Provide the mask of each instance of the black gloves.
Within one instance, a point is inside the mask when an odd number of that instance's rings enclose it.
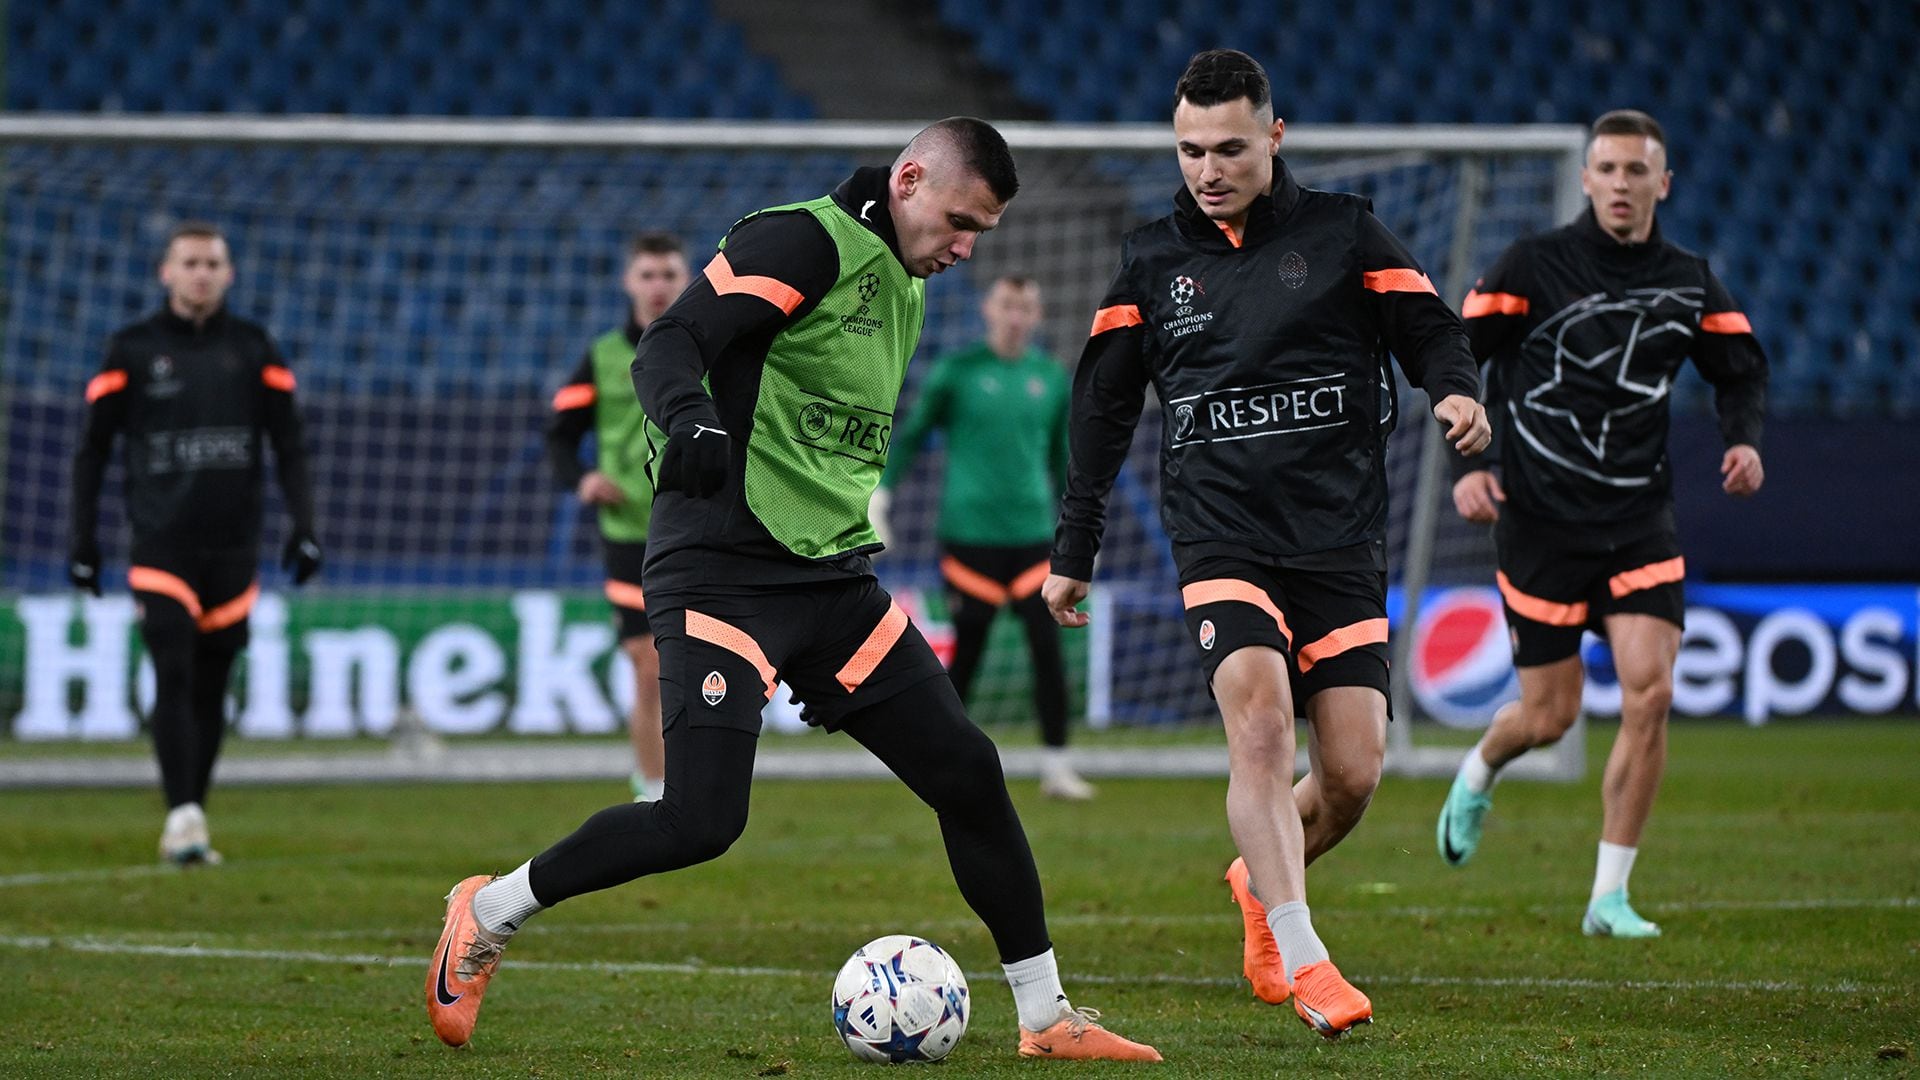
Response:
[[[101,595],[100,580],[101,555],[96,539],[90,538],[75,540],[70,550],[67,570],[68,578],[73,585],[97,597]]]
[[[317,540],[310,532],[296,531],[289,538],[283,550],[281,561],[282,567],[290,572],[296,586],[304,584],[320,570],[322,563],[322,553]]]
[[[731,437],[721,428],[696,421],[688,423],[671,435],[660,459],[656,487],[664,491],[678,491],[692,498],[708,498],[720,491],[729,479],[731,464]]]

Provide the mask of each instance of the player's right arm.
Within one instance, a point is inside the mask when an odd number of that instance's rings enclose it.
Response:
[[[1104,528],[1106,503],[1114,482],[1130,450],[1150,376],[1146,356],[1147,336],[1139,303],[1130,284],[1127,261],[1123,253],[1122,266],[1098,310],[1074,377],[1068,436],[1069,446],[1067,477],[1051,559],[1052,574],[1043,585],[1043,595],[1056,622],[1069,626],[1084,626],[1088,616],[1073,609],[1086,596]]]
[[[1526,279],[1526,254],[1523,242],[1510,246],[1466,296],[1461,309],[1475,359],[1482,363],[1483,398],[1494,438],[1478,462],[1455,458],[1456,481],[1452,491],[1457,512],[1468,521],[1485,524],[1495,522],[1506,496],[1492,465],[1499,460],[1500,420],[1504,406],[1504,381],[1501,361],[1519,346],[1529,326],[1532,305]]]
[[[758,214],[735,226],[722,248],[668,310],[650,324],[639,345],[632,368],[635,389],[644,411],[670,437],[654,471],[655,491],[677,491],[696,498],[710,497],[724,486],[731,470],[731,436],[704,381],[719,359],[736,346],[767,345],[782,328],[811,311],[838,278],[839,256],[831,237],[809,213]]]
[[[101,558],[97,537],[98,499],[114,440],[126,424],[128,369],[117,337],[110,345],[101,371],[88,382],[85,392],[88,408],[72,471],[70,541],[68,575],[73,585],[100,596],[99,577]]]

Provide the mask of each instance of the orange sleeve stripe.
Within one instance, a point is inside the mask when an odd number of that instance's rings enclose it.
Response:
[[[776,684],[776,672],[755,640],[745,632],[725,622],[690,609],[686,612],[686,631],[689,637],[711,643],[736,654],[753,666],[762,679],[764,699],[771,700]]]
[[[610,579],[605,582],[605,594],[611,603],[619,607],[645,612],[646,608],[644,593],[640,585]]]
[[[897,603],[890,603],[889,609],[868,637],[836,675],[836,679],[844,689],[851,693],[857,690],[874,671],[897,642],[909,625],[909,620]]]
[[[1701,329],[1707,333],[1728,334],[1752,334],[1752,328],[1748,319],[1742,312],[1730,311],[1705,315],[1701,321]]]
[[[1497,315],[1527,315],[1530,309],[1530,303],[1527,297],[1508,293],[1482,293],[1471,290],[1463,303],[1462,316],[1468,319]]]
[[[256,578],[240,595],[219,605],[197,618],[197,626],[202,633],[210,633],[230,627],[245,620],[255,605],[260,591]]]
[[[1411,268],[1396,268],[1383,270],[1363,272],[1363,284],[1366,289],[1377,292],[1407,292],[1437,294],[1436,289],[1425,274]]]
[[[1532,621],[1554,626],[1569,627],[1585,625],[1588,619],[1588,606],[1585,602],[1565,603],[1551,601],[1529,595],[1514,587],[1503,571],[1496,571],[1497,585],[1508,607],[1517,614]]]
[[[963,594],[996,607],[1006,604],[1009,597],[1008,591],[993,579],[966,565],[949,554],[941,559],[940,568],[943,578],[955,589]]]
[[[136,592],[144,592],[167,597],[177,602],[197,621],[202,616],[202,605],[197,593],[182,579],[171,573],[155,568],[137,565],[130,567],[128,575],[129,588]]]
[[[102,372],[95,376],[88,382],[85,392],[86,401],[90,404],[104,397],[122,390],[128,385],[128,373],[123,370],[115,369]]]
[[[1011,583],[1009,591],[1013,599],[1020,600],[1032,595],[1038,591],[1051,571],[1049,561],[1042,561],[1024,571]]]
[[[1266,592],[1250,582],[1238,579],[1222,578],[1199,581],[1182,587],[1183,606],[1188,609],[1219,602],[1240,602],[1255,606],[1273,618],[1291,648],[1291,632],[1281,611]]]
[[[1387,642],[1389,638],[1389,624],[1386,618],[1376,618],[1355,623],[1336,629],[1320,639],[1300,649],[1295,657],[1299,672],[1303,675],[1319,662],[1357,647]]]
[[[285,366],[268,364],[261,369],[262,383],[271,389],[291,393],[295,390],[296,380],[293,372]]]
[[[1142,324],[1143,320],[1139,308],[1135,305],[1127,304],[1102,308],[1097,311],[1089,337],[1098,335],[1108,331]]]
[[[719,252],[703,271],[718,295],[746,294],[764,299],[789,316],[804,300],[804,296],[797,290],[773,277],[753,275],[740,276],[735,274],[724,252]]]
[[[596,390],[592,384],[572,384],[561,388],[554,396],[552,406],[555,411],[566,411],[585,407],[594,403],[596,399]]]
[[[1633,569],[1609,578],[1609,591],[1616,600],[1631,593],[1685,580],[1684,557],[1676,557]]]

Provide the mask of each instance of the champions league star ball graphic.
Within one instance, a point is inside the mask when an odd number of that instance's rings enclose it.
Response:
[[[1498,707],[1517,696],[1518,682],[1503,606],[1495,589],[1461,588],[1445,591],[1422,608],[1413,646],[1411,685],[1416,700],[1427,713],[1448,726],[1463,728],[1486,727]]]
[[[940,1061],[953,1049],[965,1031],[970,1013],[969,989],[963,972],[946,952],[929,941],[909,935],[886,935],[867,944],[855,952],[836,975],[832,996],[834,1028],[856,1058],[878,1064]]]

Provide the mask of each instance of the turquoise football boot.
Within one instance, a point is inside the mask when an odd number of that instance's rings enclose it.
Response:
[[[1627,889],[1623,886],[1592,901],[1586,911],[1582,924],[1583,932],[1588,936],[1640,939],[1655,938],[1662,934],[1658,925],[1641,917],[1629,906]]]
[[[1437,848],[1443,859],[1451,866],[1462,866],[1473,856],[1481,839],[1483,822],[1491,807],[1490,794],[1472,792],[1461,778],[1455,777],[1437,822]]]

